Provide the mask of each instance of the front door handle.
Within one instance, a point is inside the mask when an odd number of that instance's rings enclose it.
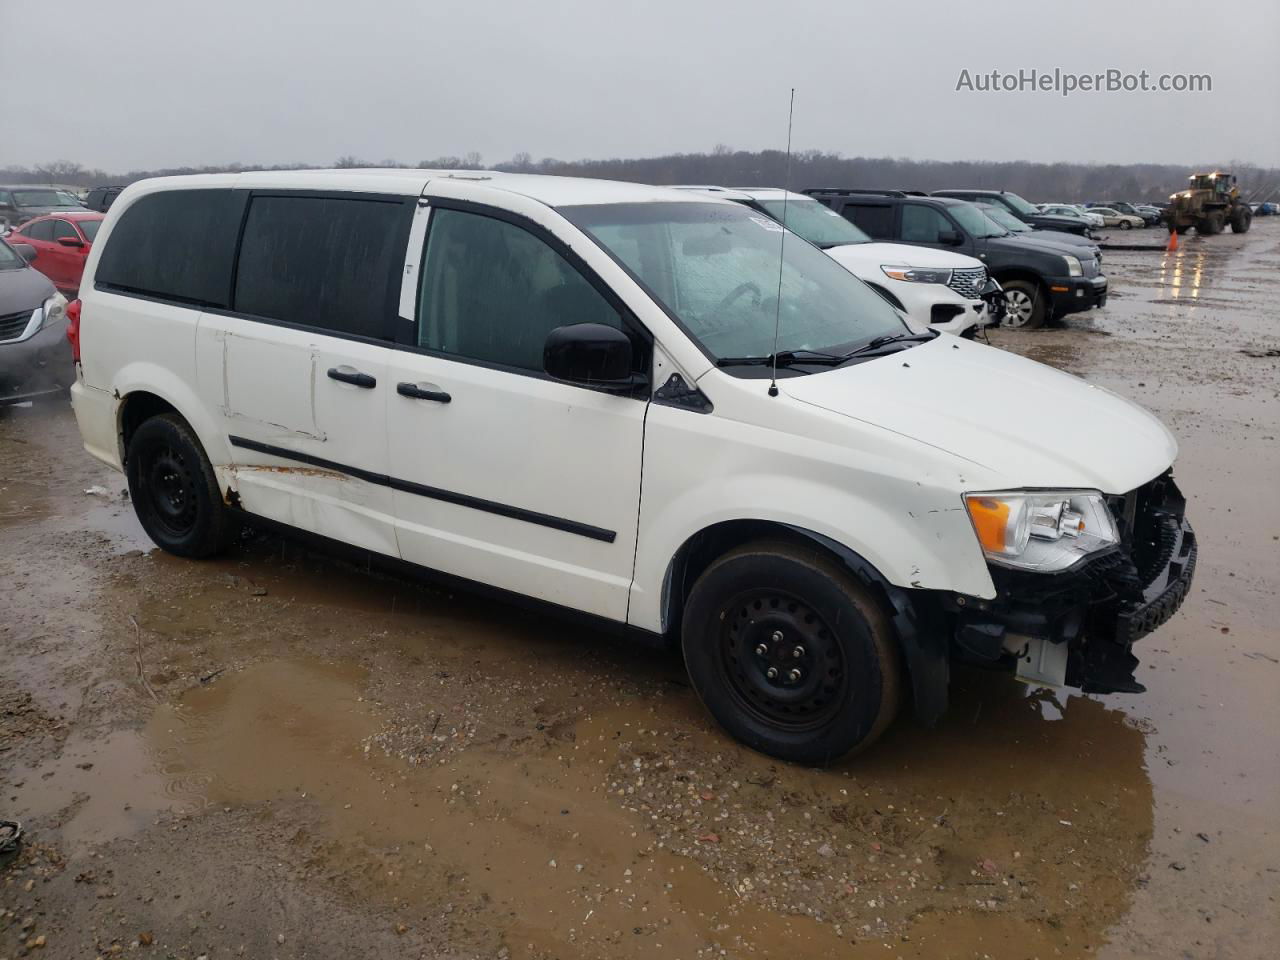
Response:
[[[397,393],[402,396],[418,399],[423,399],[443,403],[451,403],[451,395],[445,391],[431,388],[435,385],[421,387],[416,383],[402,382],[397,384]]]
[[[328,368],[327,376],[331,379],[366,389],[376,388],[376,379],[371,375],[356,370],[347,366]]]

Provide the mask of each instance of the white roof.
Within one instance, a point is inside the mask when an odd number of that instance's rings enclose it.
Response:
[[[153,190],[219,186],[246,189],[294,189],[349,190],[417,196],[428,190],[431,183],[438,180],[471,181],[489,188],[508,191],[554,207],[573,205],[646,202],[706,202],[707,196],[693,197],[686,191],[627,182],[477,170],[377,169],[269,171],[156,178],[135,184],[146,192]]]

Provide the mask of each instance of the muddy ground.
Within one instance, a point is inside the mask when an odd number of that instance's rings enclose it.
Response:
[[[1109,306],[1046,331],[996,334],[992,341],[1130,396],[1163,417],[1183,445],[1177,471],[1202,547],[1195,589],[1179,616],[1140,645],[1145,696],[1094,697],[1025,688],[1003,675],[961,674],[949,716],[931,731],[905,717],[866,755],[822,772],[779,764],[738,747],[712,725],[686,684],[677,658],[538,616],[339,563],[269,536],[249,536],[229,558],[184,562],[151,549],[121,494],[124,482],[82,453],[70,409],[62,402],[0,411],[0,819],[23,820],[29,836],[19,856],[0,857],[0,959],[18,956],[567,958],[826,957],[875,958],[1272,957],[1280,931],[1280,506],[1280,335],[1274,297],[1280,265],[1280,222],[1260,220],[1249,235],[1188,239],[1179,254],[1114,252],[1105,259],[1113,290]]]

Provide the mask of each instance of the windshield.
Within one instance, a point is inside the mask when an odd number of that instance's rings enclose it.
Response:
[[[1009,232],[990,219],[977,207],[968,203],[960,203],[948,208],[951,214],[972,237],[979,238],[1006,236]]]
[[[1006,209],[995,205],[982,205],[980,209],[987,216],[999,225],[1014,233],[1028,232],[1032,229]]]
[[[50,207],[65,205],[60,199],[57,190],[14,190],[13,194],[16,205],[20,207]]]
[[[1007,192],[1003,194],[1004,198],[1013,209],[1019,213],[1025,215],[1034,215],[1037,211],[1031,204],[1018,195]]]
[[[25,266],[25,262],[4,240],[0,240],[0,270],[20,269]]]
[[[848,351],[881,336],[910,333],[902,319],[877,293],[815,247],[795,240],[782,244],[786,233],[777,222],[749,209],[730,204],[662,202],[566,207],[559,211],[588,234],[630,272],[704,350],[716,358],[769,356],[775,349],[775,316],[777,316],[776,351]],[[781,249],[781,307],[778,299]]]
[[[866,243],[871,238],[843,216],[820,202],[812,199],[791,197],[786,202],[785,216],[788,229],[816,246],[824,248],[840,245]],[[756,200],[775,220],[782,221],[784,213],[784,203],[782,199]]]
[[[98,230],[102,222],[101,220],[77,220],[76,223],[88,242],[91,243],[95,240]]]
[[[79,206],[78,198],[74,195],[66,191],[57,191],[57,194],[61,202],[65,205]]]

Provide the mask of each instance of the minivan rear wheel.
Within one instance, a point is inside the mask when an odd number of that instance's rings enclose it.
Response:
[[[892,721],[899,702],[900,670],[897,648],[887,616],[873,596],[834,560],[818,549],[781,541],[762,541],[737,548],[713,563],[698,579],[689,596],[682,623],[683,652],[693,686],[712,715],[732,735],[754,749],[787,761],[823,765],[872,744]]]
[[[169,413],[149,418],[137,427],[129,441],[126,457],[126,472],[130,495],[140,522],[150,538],[163,549],[176,555],[195,558],[211,556],[224,550],[234,537],[235,525],[221,498],[213,468],[188,423],[177,414]]]

